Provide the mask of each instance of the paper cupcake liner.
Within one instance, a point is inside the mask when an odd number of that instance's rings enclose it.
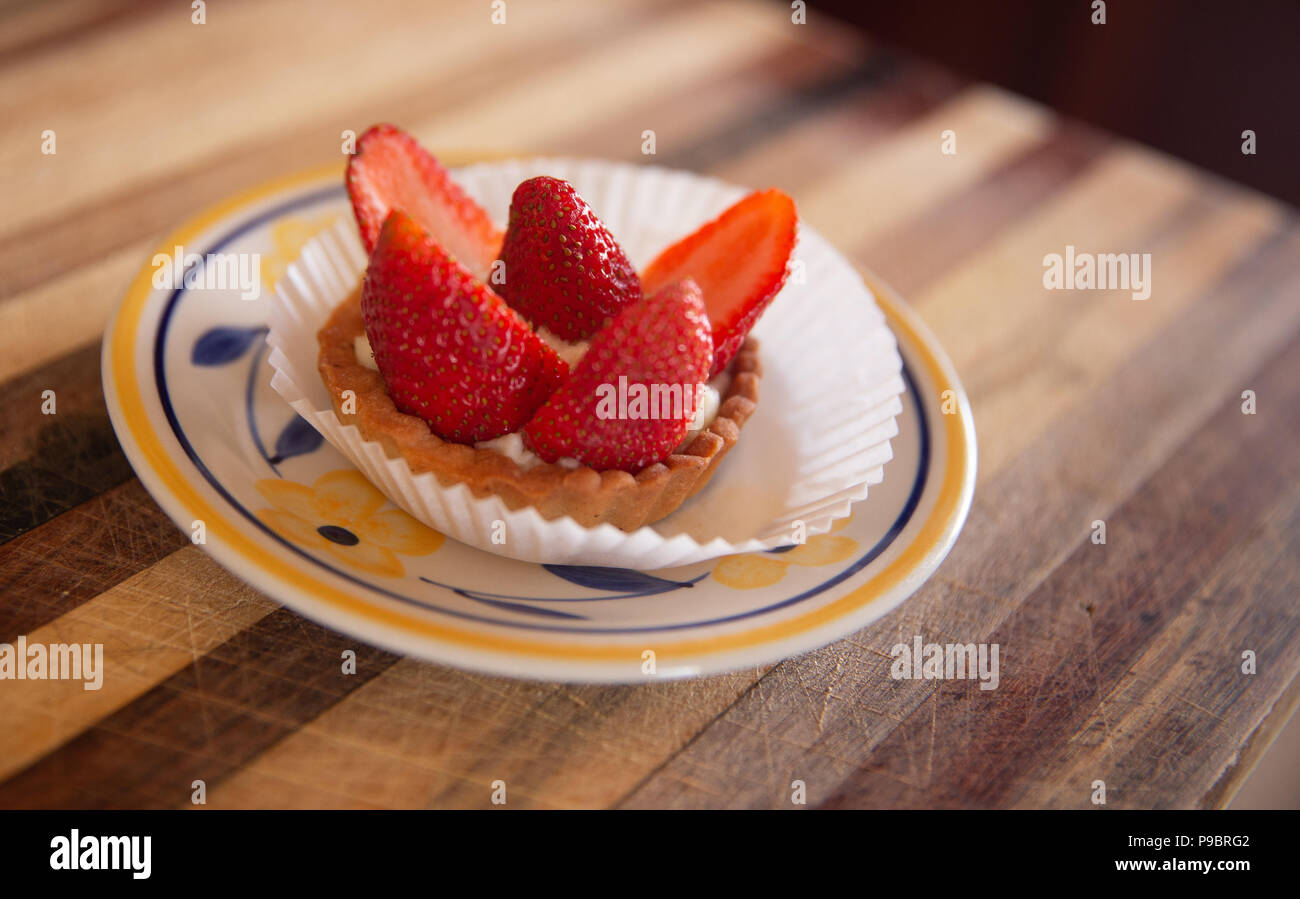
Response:
[[[388,458],[382,446],[339,420],[317,370],[317,331],[361,280],[367,259],[352,222],[340,222],[308,243],[276,288],[268,326],[273,388],[396,505],[443,534],[487,551],[527,561],[650,569],[675,567],[725,555],[788,545],[796,520],[809,535],[825,532],[883,479],[904,387],[896,344],[871,293],[849,263],[810,228],[800,229],[794,275],[755,328],[764,370],[758,407],[708,486],[663,521],[628,533],[607,524],[586,528],[567,518],[546,521],[531,506],[511,511],[497,496],[477,498],[464,485],[442,486],[431,473],[414,474],[403,459]],[[458,180],[499,220],[504,220],[515,185],[538,173],[570,180],[611,229],[639,270],[662,248],[723,210],[745,193],[742,189],[687,173],[612,163],[564,160],[526,160],[475,166],[456,172]],[[506,544],[491,543],[497,521],[505,523]]]

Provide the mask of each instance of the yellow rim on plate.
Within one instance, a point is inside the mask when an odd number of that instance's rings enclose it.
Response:
[[[185,510],[185,515],[204,520],[209,538],[216,538],[232,557],[217,559],[231,568],[244,563],[348,617],[381,629],[434,640],[456,648],[574,661],[638,663],[646,638],[598,645],[576,642],[556,642],[472,631],[369,602],[285,561],[211,502],[188,479],[169,452],[148,413],[136,363],[138,332],[152,288],[153,266],[146,262],[135,276],[105,338],[103,364],[106,396],[116,398],[120,421],[114,416],[119,433],[124,429],[149,467],[141,475],[148,485],[164,488]],[[946,554],[957,534],[973,493],[975,467],[974,432],[968,402],[950,364],[934,352],[935,340],[921,320],[885,285],[869,275],[864,276],[895,334],[906,338],[916,354],[915,361],[938,394],[953,390],[958,412],[939,416],[946,456],[936,466],[943,476],[931,510],[914,538],[885,568],[840,598],[795,617],[730,634],[672,642],[652,640],[659,668],[697,668],[699,656],[731,653],[786,641],[845,618],[899,587],[909,575]],[[266,182],[221,202],[181,226],[161,243],[157,252],[165,255],[241,209],[291,189],[341,177],[341,166],[332,164]]]

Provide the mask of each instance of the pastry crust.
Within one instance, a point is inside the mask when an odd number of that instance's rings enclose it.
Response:
[[[319,347],[318,368],[341,422],[356,425],[365,439],[379,442],[390,457],[405,459],[413,473],[431,472],[444,487],[464,482],[476,498],[496,494],[511,510],[531,505],[547,520],[568,515],[586,527],[605,522],[629,531],[663,519],[709,482],[720,461],[738,441],[740,431],[757,406],[761,373],[757,341],[748,337],[727,369],[733,374],[714,421],[683,450],[632,475],[620,470],[599,471],[587,466],[568,468],[551,462],[525,468],[497,450],[447,442],[433,433],[422,419],[399,411],[389,397],[381,374],[356,361],[354,340],[364,332],[359,287],[337,307],[318,335]],[[344,390],[354,391],[356,414],[345,414],[341,409]]]

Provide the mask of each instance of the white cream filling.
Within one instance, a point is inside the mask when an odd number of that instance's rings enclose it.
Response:
[[[675,451],[683,450],[716,419],[721,400],[730,383],[730,375],[724,371],[711,380],[698,395],[695,414],[685,437]],[[476,442],[475,447],[495,450],[513,460],[524,470],[543,464],[544,460],[524,445],[521,432],[516,431],[491,440]],[[536,333],[572,367],[576,366],[589,347],[589,341],[566,342],[544,327]],[[373,371],[379,371],[367,335],[361,334],[354,338],[354,354],[358,364]],[[562,457],[555,463],[569,469],[576,469],[582,464],[574,458]]]
[[[674,451],[684,450],[695,438],[713,422],[719,411],[722,395],[730,385],[730,375],[724,371],[707,384],[700,392],[694,418],[685,437]],[[515,461],[524,470],[543,464],[544,460],[525,446],[520,432],[516,431],[491,440],[475,443],[476,448],[492,449]],[[562,457],[555,463],[569,469],[576,469],[582,464],[577,460],[569,457]]]
[[[524,445],[521,431],[515,431],[491,440],[477,442],[474,446],[478,448],[495,450],[516,462],[522,469],[528,469],[544,463],[543,459]],[[567,457],[561,457],[555,463],[565,468],[574,469],[580,467],[581,463],[575,459]]]
[[[590,340],[570,342],[564,340],[544,326],[536,331],[538,337],[549,346],[568,364],[571,369],[575,367],[587,351],[590,345]]]
[[[362,366],[374,371],[379,371],[378,366],[374,358],[374,354],[367,336],[364,333],[354,338],[354,352],[357,363]]]
[[[730,385],[730,375],[723,370],[697,394],[697,405],[694,417],[686,435],[675,451],[684,450],[704,430],[712,423],[717,416],[720,407],[722,395]]]

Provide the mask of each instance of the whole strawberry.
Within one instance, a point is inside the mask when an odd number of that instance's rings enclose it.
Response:
[[[585,339],[600,329],[608,319],[642,296],[637,273],[609,231],[567,181],[545,176],[522,181],[513,194],[506,234],[501,249],[505,281],[497,287],[503,297],[538,329],[545,327],[567,342]]]
[[[399,410],[422,418],[434,433],[450,441],[469,444],[517,431],[567,376],[567,366],[502,300],[443,249],[406,213],[394,209],[386,218],[372,253],[362,290],[361,303],[366,332],[390,396]]]
[[[546,401],[524,428],[524,442],[548,463],[567,456],[599,470],[620,469],[633,473],[668,456],[684,439],[694,414],[697,386],[706,382],[713,355],[711,331],[700,290],[693,282],[685,279],[624,308],[609,325],[594,336],[589,349],[561,387]]]

